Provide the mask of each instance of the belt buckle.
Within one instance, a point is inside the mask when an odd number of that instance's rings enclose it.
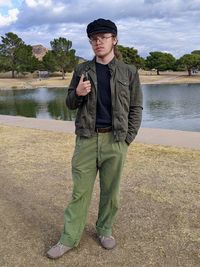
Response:
[[[104,128],[95,128],[96,133],[103,133],[110,132],[112,129],[112,127],[106,127]]]
[[[101,130],[105,128],[97,128],[95,129],[96,133],[101,133],[103,131]]]

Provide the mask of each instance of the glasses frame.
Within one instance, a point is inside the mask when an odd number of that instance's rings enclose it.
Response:
[[[98,41],[102,43],[105,43],[109,38],[116,37],[113,35],[109,36],[102,36],[90,37],[89,40],[90,44],[96,44],[97,42]]]

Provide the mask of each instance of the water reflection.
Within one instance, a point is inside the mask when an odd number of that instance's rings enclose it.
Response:
[[[52,89],[44,88],[33,90],[18,90],[0,91],[0,114],[15,115],[29,117],[51,119],[74,120],[76,113],[73,111],[67,110],[65,103],[65,100],[67,92],[66,88],[50,88]]]
[[[195,131],[200,131],[200,84],[184,84],[182,85],[143,85],[142,87],[144,95],[144,108],[142,126],[147,127],[173,129]],[[77,112],[66,109],[65,100],[67,93],[67,88],[41,88],[34,90],[0,90],[0,114],[14,115],[30,117],[51,119],[68,120],[70,121],[75,119],[76,113]]]
[[[143,85],[144,101],[144,109],[142,126],[147,127],[153,127],[171,129],[185,130],[194,131],[200,131],[200,84],[192,84],[170,85]]]

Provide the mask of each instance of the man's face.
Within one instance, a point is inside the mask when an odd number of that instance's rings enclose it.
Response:
[[[92,35],[90,38],[90,42],[92,46],[92,48],[96,56],[100,57],[104,57],[108,55],[112,52],[114,46],[117,42],[117,40],[115,36],[114,36],[110,33],[99,33]]]

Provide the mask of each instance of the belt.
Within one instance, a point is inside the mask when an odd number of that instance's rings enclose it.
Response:
[[[110,126],[111,127],[101,128],[95,128],[95,132],[100,133],[104,133],[111,132],[112,131],[112,127]]]

